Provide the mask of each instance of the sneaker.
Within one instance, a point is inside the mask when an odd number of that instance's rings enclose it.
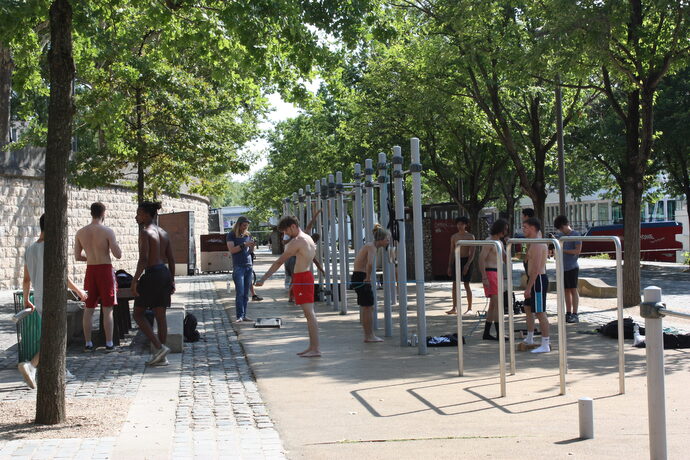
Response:
[[[151,365],[157,363],[165,358],[170,351],[170,348],[163,344],[160,349],[155,352],[152,357],[146,364]]]
[[[534,344],[534,340],[532,339],[525,338],[523,341],[523,343],[528,345],[532,345]]]
[[[579,323],[579,315],[576,313],[575,313],[571,315],[572,323]]]
[[[85,345],[84,348],[84,352],[93,352],[95,348],[93,345]]]
[[[573,323],[573,314],[569,312],[566,312],[565,317],[566,324],[567,323]]]
[[[106,344],[105,349],[105,353],[110,353],[114,351],[115,351],[115,346],[107,346]]]
[[[36,369],[30,362],[23,362],[18,364],[18,369],[24,379],[24,380],[29,388],[34,389],[36,388],[36,381],[35,377]]]
[[[253,320],[247,317],[243,317],[242,320],[244,322],[253,322]]]
[[[76,376],[71,373],[68,369],[65,369],[65,380],[67,381],[71,381],[76,380]]]
[[[548,344],[542,344],[542,345],[532,350],[531,349],[531,353],[546,353],[551,351],[550,349],[550,345]]]
[[[235,323],[239,323],[243,322],[243,318],[238,318],[233,322]]]
[[[156,367],[160,367],[167,366],[170,364],[166,355],[161,361],[151,364],[151,366]]]
[[[253,301],[262,301],[263,299],[263,298],[257,295],[253,295],[252,298]]]

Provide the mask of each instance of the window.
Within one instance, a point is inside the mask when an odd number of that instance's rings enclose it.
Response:
[[[599,203],[597,204],[598,208],[597,215],[598,224],[604,224],[609,223],[609,207],[608,203]]]
[[[611,206],[612,206],[611,210],[613,223],[622,223],[623,221],[623,212],[622,205],[619,203],[612,203]]]
[[[677,203],[675,199],[669,199],[666,201],[667,209],[667,220],[671,221],[675,220],[675,215],[677,207]]]

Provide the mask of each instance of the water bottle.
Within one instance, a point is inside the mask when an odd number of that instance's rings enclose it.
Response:
[[[232,291],[232,284],[231,280],[227,280],[226,285],[227,293],[231,293]]]
[[[33,310],[30,308],[26,308],[14,314],[11,318],[13,322],[17,323],[27,316],[31,314]]]

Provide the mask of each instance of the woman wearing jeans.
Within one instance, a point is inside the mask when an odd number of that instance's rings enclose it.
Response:
[[[244,216],[240,216],[233,227],[231,231],[226,237],[226,242],[233,259],[233,279],[236,291],[236,322],[251,321],[246,315],[248,299],[253,280],[252,263],[251,253],[255,245],[253,240],[248,231],[250,221]]]

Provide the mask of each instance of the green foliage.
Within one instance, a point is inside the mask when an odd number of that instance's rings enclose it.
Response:
[[[240,182],[232,181],[227,175],[222,182],[221,189],[221,193],[210,198],[210,204],[212,208],[216,208],[228,206],[243,206],[245,203],[245,197],[247,186],[247,182]]]

